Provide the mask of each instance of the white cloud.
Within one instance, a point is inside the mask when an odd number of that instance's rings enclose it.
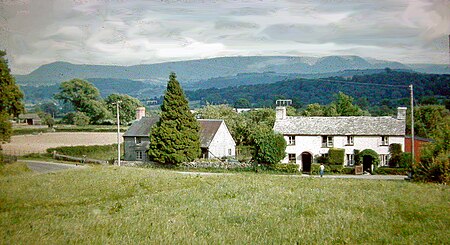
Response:
[[[45,63],[59,60],[77,63],[110,64],[126,65],[212,57],[227,55],[301,55],[320,56],[340,54],[349,54],[404,62],[437,63],[448,62],[448,51],[446,45],[442,45],[450,31],[450,1],[405,0],[363,1],[326,1],[252,0],[243,2],[149,1],[81,1],[47,0],[47,2],[29,1],[24,4],[12,4],[1,8],[0,29],[0,46],[7,50],[11,69],[16,73],[28,72]]]

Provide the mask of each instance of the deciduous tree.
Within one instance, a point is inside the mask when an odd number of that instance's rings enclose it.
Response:
[[[10,74],[10,70],[8,66],[7,61],[4,56],[7,55],[5,51],[0,50],[0,115],[0,143],[7,142],[10,140],[11,134],[11,123],[9,122],[10,116],[17,116],[24,111],[24,106],[22,101],[23,97],[23,94],[18,86],[16,85],[14,77]]]
[[[76,111],[80,112],[84,112],[90,119],[91,123],[97,124],[102,122],[104,120],[112,117],[106,107],[105,103],[100,99],[100,95],[99,91],[95,86],[88,82],[84,80],[78,79],[72,79],[72,80],[61,83],[60,88],[60,92],[55,95],[55,98],[63,101],[71,103]]]
[[[116,115],[117,111],[116,113],[117,108],[115,104],[112,104],[118,101],[121,101],[119,110],[120,122],[123,124],[127,124],[133,120],[135,119],[136,108],[143,106],[141,102],[137,99],[128,95],[122,94],[110,94],[105,100],[108,110],[112,115]]]

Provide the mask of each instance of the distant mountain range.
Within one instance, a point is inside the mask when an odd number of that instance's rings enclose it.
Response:
[[[366,59],[356,56],[329,56],[321,58],[280,56],[249,56],[247,57],[226,57],[163,63],[128,66],[117,66],[95,65],[73,64],[65,62],[56,62],[44,65],[27,75],[15,75],[17,82],[22,85],[33,85],[31,86],[58,84],[64,81],[76,78],[125,79],[160,85],[165,84],[171,71],[176,72],[180,82],[189,85],[214,78],[229,77],[245,73],[266,73],[271,75],[280,73],[284,77],[292,78],[292,73],[302,77],[318,74],[340,72],[346,70],[382,69],[387,68],[409,70],[426,73],[450,74],[450,70],[447,65],[424,64],[418,65],[409,65],[395,62]]]

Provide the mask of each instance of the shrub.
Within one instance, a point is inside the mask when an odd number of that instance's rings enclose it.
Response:
[[[344,168],[343,165],[327,165],[329,166],[325,166],[325,171],[331,173],[336,174],[340,174],[342,173]]]
[[[317,163],[329,164],[327,163],[329,163],[329,159],[328,157],[319,155],[320,156],[316,156],[315,158]]]
[[[344,167],[341,172],[341,174],[353,174],[355,173],[355,169],[351,167]]]
[[[259,163],[266,164],[275,164],[280,162],[286,155],[285,151],[287,143],[282,135],[271,130],[269,131],[265,131],[257,132],[254,136],[254,144],[255,148],[254,152],[253,159]]]
[[[407,175],[408,169],[404,168],[400,168],[384,167],[377,167],[373,172],[374,174],[383,175]]]
[[[389,166],[394,167],[398,166],[400,161],[402,152],[401,145],[402,144],[393,144],[389,145],[389,151],[390,157],[389,162]]]
[[[418,181],[443,183],[445,184],[450,182],[450,162],[449,158],[450,154],[450,117],[449,115],[436,132],[435,141],[430,144],[427,144],[422,150],[422,155],[419,163],[415,164],[412,169],[413,171],[413,179]]]
[[[85,126],[89,124],[90,118],[85,113],[81,112],[76,112],[73,118],[73,123],[78,126]]]
[[[332,174],[354,174],[354,168],[346,167],[341,166],[343,165],[325,165],[325,173]],[[320,164],[312,164],[311,167],[311,174],[316,175],[318,175],[320,170]]]
[[[355,149],[354,151],[354,155],[355,159],[354,157],[355,163],[356,165],[360,165],[362,162],[361,158],[360,157],[360,150]]]
[[[345,154],[345,150],[344,149],[330,148],[328,154],[329,164],[336,165],[343,165],[344,161]]]
[[[412,155],[411,153],[403,152],[400,156],[400,161],[399,159],[398,166],[401,168],[411,168],[412,159]]]
[[[311,174],[314,175],[318,175],[320,172],[320,164],[313,163],[312,165],[311,163]]]
[[[296,164],[289,164],[277,163],[279,164],[275,164],[271,165],[271,169],[275,171],[287,173],[297,173],[298,171],[298,167],[300,167]]]

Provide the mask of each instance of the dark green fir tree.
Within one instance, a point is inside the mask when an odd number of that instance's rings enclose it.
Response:
[[[172,72],[170,75],[161,110],[161,116],[159,122],[151,129],[150,136],[150,143],[148,153],[150,159],[159,163],[175,165],[184,162],[191,161],[200,156],[199,124],[192,113],[190,112],[188,102],[182,89],[176,78],[176,74]]]

